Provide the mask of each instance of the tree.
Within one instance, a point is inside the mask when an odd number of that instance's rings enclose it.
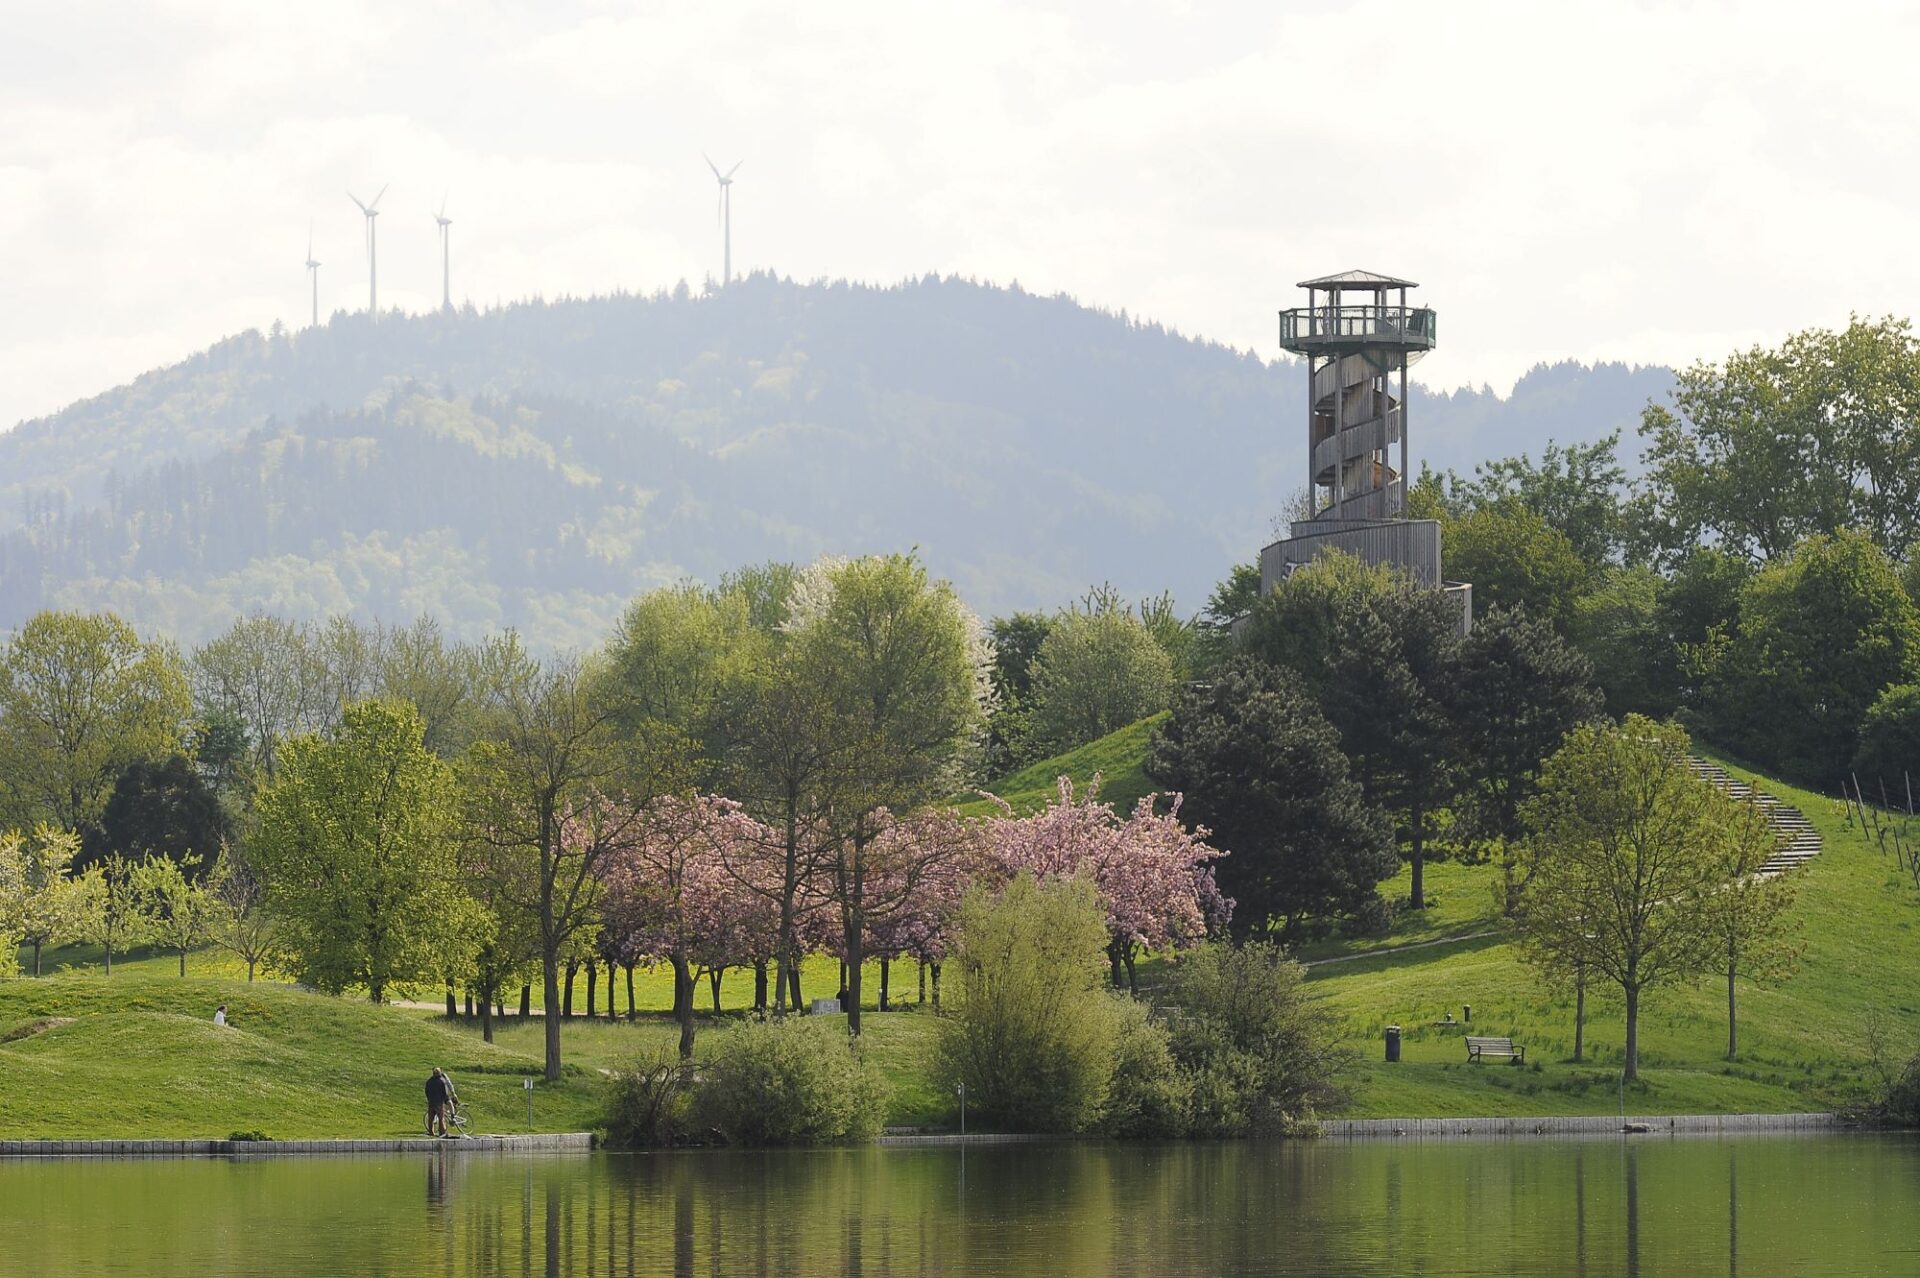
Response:
[[[1920,773],[1920,683],[1905,683],[1886,687],[1872,704],[1862,722],[1851,769],[1854,776],[1882,783],[1890,794],[1910,796]]]
[[[1792,335],[1778,348],[1736,352],[1722,364],[1702,363],[1678,373],[1673,409],[1650,404],[1643,414],[1641,433],[1648,441],[1644,506],[1658,546],[1672,553],[1708,540],[1755,562],[1783,556],[1807,538],[1857,528],[1890,555],[1903,556],[1920,532],[1920,350],[1906,320],[1855,320],[1840,333],[1816,328]]]
[[[1472,583],[1475,607],[1519,607],[1564,629],[1573,617],[1576,600],[1586,587],[1592,570],[1568,537],[1539,514],[1521,504],[1483,506],[1444,523],[1442,544],[1447,578]]]
[[[87,885],[69,874],[81,847],[74,834],[42,825],[26,836],[16,832],[0,833],[0,965],[10,964],[16,946],[25,945],[33,949],[32,976],[41,976],[42,949],[64,943],[84,930],[88,905]]]
[[[288,960],[303,981],[332,994],[363,985],[374,1002],[384,1002],[389,986],[432,979],[449,968],[466,944],[467,903],[459,890],[459,869],[451,836],[453,778],[449,767],[425,748],[420,713],[405,702],[367,701],[348,706],[332,734],[291,739],[283,747],[279,778],[259,795],[259,830],[252,846]]]
[[[106,975],[111,976],[114,950],[124,951],[146,938],[146,922],[134,876],[138,864],[116,853],[97,862],[81,876],[83,900],[76,937],[103,946]]]
[[[1706,692],[1737,629],[1743,593],[1755,570],[1749,561],[1712,546],[1698,546],[1679,557],[1669,575],[1658,585],[1651,618],[1653,648],[1645,662],[1651,697],[1664,712],[1704,717]]]
[[[0,779],[4,777],[13,809],[24,819],[86,834],[98,822],[115,778],[126,765],[138,760],[165,757],[179,750],[190,708],[189,693],[176,656],[170,649],[142,642],[132,628],[115,616],[43,612],[33,617],[0,649]]]
[[[308,682],[312,663],[306,630],[293,623],[271,615],[237,619],[227,630],[193,652],[189,669],[196,702],[203,716],[224,715],[242,725],[249,744],[251,769],[263,783],[272,781],[277,773],[279,747],[285,739],[319,725],[311,719],[313,694]]]
[[[1177,798],[1165,814],[1155,811],[1156,796],[1143,796],[1126,819],[1098,800],[1098,777],[1078,796],[1069,777],[1059,778],[1057,800],[1038,813],[1017,818],[1002,800],[1000,817],[989,821],[986,832],[987,853],[1002,880],[1026,873],[1042,882],[1085,877],[1097,887],[1109,930],[1107,947],[1113,983],[1119,986],[1123,967],[1130,987],[1136,989],[1135,956],[1143,947],[1149,951],[1199,943],[1212,930],[1224,930],[1233,904],[1220,896],[1209,864],[1221,855],[1207,843],[1208,831],[1203,827],[1188,829],[1180,823]]]
[[[1110,608],[1099,611],[1068,613],[1057,620],[1042,643],[1032,666],[1032,709],[1034,733],[1040,748],[1058,752],[1091,741],[1166,708],[1175,682],[1174,663],[1163,646],[1132,612]]]
[[[1533,791],[1542,762],[1555,751],[1571,728],[1600,714],[1601,698],[1591,679],[1591,665],[1546,622],[1497,608],[1481,618],[1465,642],[1453,708],[1467,779],[1454,811],[1456,837],[1498,847],[1502,859],[1510,912],[1524,884],[1516,878],[1520,861],[1513,846],[1523,833],[1519,812]]]
[[[1665,715],[1674,709],[1661,689],[1660,670],[1667,654],[1657,627],[1656,610],[1663,579],[1649,566],[1639,565],[1604,569],[1588,592],[1577,601],[1569,635],[1592,665],[1595,680],[1603,692],[1608,712],[1618,717],[1631,713]]]
[[[1619,431],[1589,443],[1565,445],[1548,442],[1537,466],[1525,454],[1477,464],[1473,480],[1462,480],[1448,473],[1444,503],[1454,515],[1489,509],[1530,512],[1565,537],[1568,546],[1583,563],[1595,568],[1615,558],[1626,539],[1625,514],[1620,501],[1627,477],[1618,460]],[[1472,579],[1478,592],[1479,578]]]
[[[377,647],[379,695],[411,703],[421,713],[424,743],[428,749],[444,759],[455,759],[470,741],[478,691],[476,654],[464,645],[447,643],[435,619],[423,615],[410,626],[380,631]]]
[[[1920,616],[1885,555],[1863,534],[1844,531],[1830,536],[1816,535],[1755,575],[1742,597],[1739,627],[1710,691],[1712,721],[1726,733],[1728,745],[1752,759],[1822,783],[1840,778],[1854,754],[1861,722],[1884,687],[1920,680]]]
[[[266,891],[248,858],[238,849],[229,845],[205,880],[213,899],[210,934],[213,943],[246,963],[249,983],[255,979],[257,970],[274,956],[276,932],[273,919],[266,906]]]
[[[1716,833],[1722,885],[1708,897],[1714,957],[1726,976],[1728,1019],[1727,1060],[1736,1059],[1738,1050],[1736,980],[1741,975],[1756,983],[1773,984],[1789,978],[1796,968],[1800,949],[1786,933],[1786,918],[1796,896],[1791,875],[1762,873],[1763,867],[1785,841],[1766,813],[1751,797],[1742,802],[1717,791],[1715,806],[1721,809],[1710,821]]]
[[[1231,657],[1234,648],[1233,629],[1236,622],[1251,615],[1261,595],[1261,574],[1257,564],[1236,564],[1227,577],[1215,586],[1195,623],[1194,673],[1202,677]]]
[[[146,935],[154,941],[178,952],[179,974],[185,977],[188,952],[207,943],[212,938],[219,902],[207,884],[190,875],[199,863],[192,855],[180,861],[157,855],[133,866],[132,883],[144,921]]]
[[[1234,901],[1235,930],[1242,935],[1262,935],[1277,927],[1282,938],[1292,938],[1308,916],[1359,916],[1398,867],[1390,821],[1365,800],[1334,730],[1289,671],[1243,656],[1216,672],[1209,683],[1183,689],[1168,719],[1152,734],[1146,771],[1159,784],[1184,796],[1183,815],[1210,830],[1210,840],[1231,852],[1217,866],[1220,890]]]
[[[1092,882],[1084,878],[1061,878],[1043,884],[1024,873],[1008,884],[997,898],[979,887],[968,894],[961,908],[955,951],[961,998],[939,1022],[934,1068],[948,1089],[964,1087],[968,1104],[1015,1131],[1080,1131],[1092,1126],[1100,1114],[1111,1081],[1119,1021],[1111,1001],[1101,990],[1101,957],[1108,933]]]
[[[790,626],[798,674],[820,691],[830,799],[823,806],[832,836],[827,869],[849,969],[849,1033],[859,1037],[863,955],[875,845],[893,812],[907,812],[958,788],[991,699],[991,651],[978,620],[945,582],[934,582],[914,556],[890,555],[847,561],[822,560],[807,571],[796,588]]]
[[[1726,814],[1718,791],[1686,766],[1688,739],[1680,728],[1631,715],[1621,724],[1582,724],[1543,766],[1537,794],[1524,805],[1531,878],[1517,914],[1522,956],[1551,979],[1602,979],[1620,987],[1625,1001],[1625,1078],[1638,1078],[1639,1003],[1646,991],[1696,975],[1714,948],[1713,894],[1725,885],[1718,821]]]
[[[492,863],[508,869],[498,877],[504,900],[536,921],[545,1008],[545,1078],[557,1082],[562,1068],[560,1029],[560,966],[583,935],[589,939],[598,926],[599,865],[625,840],[644,807],[649,775],[673,770],[681,761],[668,750],[623,749],[614,728],[617,709],[593,669],[569,658],[542,665],[508,635],[483,654],[486,693],[478,739],[461,764],[465,838]]]
[[[1016,612],[1010,616],[994,618],[987,628],[994,652],[993,681],[995,694],[986,749],[985,767],[989,776],[1006,775],[1040,755],[1032,709],[1032,669],[1040,649],[1055,623],[1051,616],[1037,612]]]
[[[111,849],[141,862],[159,856],[184,866],[192,863],[192,876],[197,878],[215,863],[230,835],[228,817],[219,799],[193,763],[181,755],[159,760],[136,760],[122,769],[83,857],[83,864]]]

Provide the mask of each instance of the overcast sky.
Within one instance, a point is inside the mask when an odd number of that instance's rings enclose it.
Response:
[[[529,296],[653,289],[720,273],[714,183],[700,156],[742,163],[735,192],[735,267],[886,282],[930,271],[1018,281],[1274,355],[1274,310],[1295,303],[1295,280],[1356,266],[1406,275],[1441,313],[1441,347],[1420,370],[1432,385],[1507,384],[1532,363],[1569,357],[1681,363],[1858,313],[1910,313],[1920,263],[1907,245],[1920,194],[1917,16],[1900,4],[1181,3],[514,3],[0,0],[0,424],[46,412],[248,327],[305,323],[310,220],[324,312],[367,304],[360,216],[346,198],[390,183],[380,217],[381,302],[419,310],[439,300],[433,208],[447,195],[456,296],[484,305]]]

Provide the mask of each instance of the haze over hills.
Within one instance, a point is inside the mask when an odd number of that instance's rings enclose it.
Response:
[[[931,277],[893,287],[796,283],[758,274],[712,295],[617,296],[413,316],[338,315],[318,330],[233,337],[190,359],[0,435],[0,628],[43,608],[113,608],[146,629],[196,641],[248,611],[395,619],[433,612],[457,634],[515,625],[543,646],[595,643],[631,595],[687,575],[707,580],[746,562],[915,547],[983,613],[1059,605],[1104,580],[1135,596],[1167,589],[1190,611],[1234,563],[1251,559],[1301,480],[1301,367],[1177,335],[1157,325],[1011,289]],[[1564,364],[1535,368],[1504,399],[1484,390],[1413,396],[1414,457],[1442,469],[1624,429],[1628,460],[1640,408],[1672,384],[1668,369]]]

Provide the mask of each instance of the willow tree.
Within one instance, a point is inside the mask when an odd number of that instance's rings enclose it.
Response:
[[[1625,1002],[1625,1078],[1637,1078],[1639,1006],[1646,991],[1697,976],[1715,950],[1714,898],[1727,882],[1721,851],[1727,799],[1687,766],[1688,736],[1676,726],[1630,715],[1622,724],[1581,724],[1543,765],[1536,794],[1522,807],[1530,878],[1516,913],[1523,957],[1553,981],[1603,981],[1619,986]]]

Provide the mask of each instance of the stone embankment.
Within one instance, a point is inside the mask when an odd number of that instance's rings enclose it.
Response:
[[[204,1157],[315,1155],[322,1154],[473,1153],[586,1152],[594,1147],[591,1133],[555,1133],[549,1134],[486,1136],[452,1139],[425,1138],[317,1140],[0,1140],[0,1158],[37,1157]]]
[[[1837,1130],[1853,1126],[1839,1115],[1830,1113],[1722,1114],[1718,1115],[1507,1117],[1338,1120],[1323,1120],[1319,1126],[1323,1139],[1502,1137],[1619,1134],[1717,1134],[1759,1132]]]

